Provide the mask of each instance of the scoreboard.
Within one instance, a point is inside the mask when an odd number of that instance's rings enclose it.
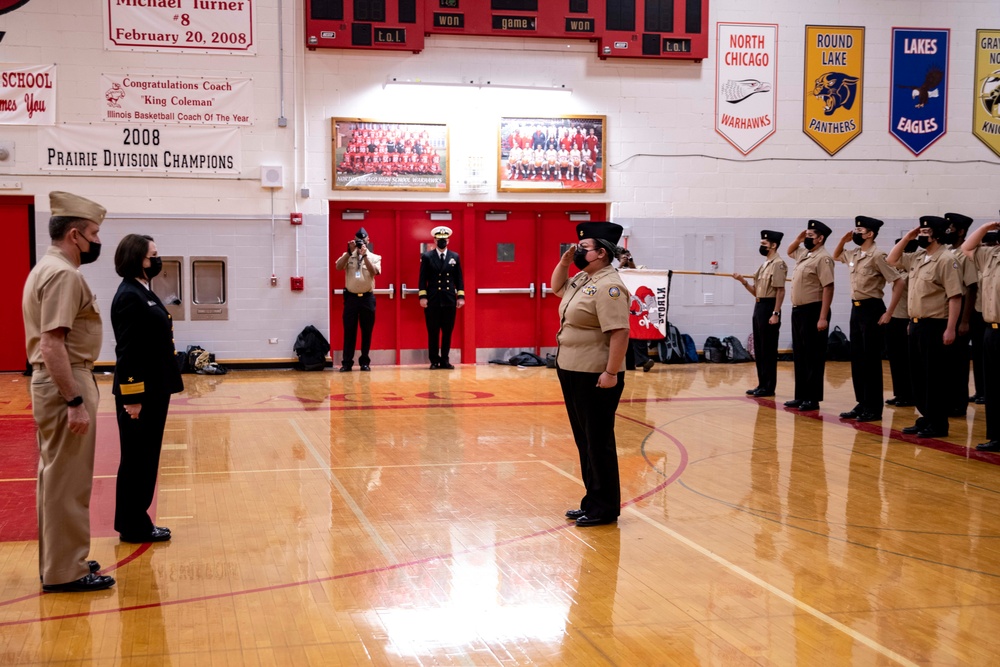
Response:
[[[380,50],[422,51],[426,35],[507,36],[590,40],[596,42],[599,58],[621,57],[700,60],[708,56],[708,0],[305,0],[307,49],[332,48]]]

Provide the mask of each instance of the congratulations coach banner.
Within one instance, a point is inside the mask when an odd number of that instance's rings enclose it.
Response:
[[[716,131],[743,154],[747,155],[775,132],[776,96],[777,24],[718,23],[717,28],[716,95]]]
[[[805,26],[805,74],[803,108],[803,132],[832,156],[862,133],[862,103],[865,31],[863,27],[823,26]]]
[[[56,65],[35,65],[0,63],[0,124],[11,125],[51,125],[55,123],[56,95]]]
[[[104,0],[106,34],[104,47],[108,50],[157,51],[168,50],[195,53],[255,54],[253,9],[255,0]]]
[[[229,125],[250,125],[252,121],[252,80],[245,78],[238,79],[127,73],[129,74],[103,74],[100,80],[102,120],[116,122],[146,122]]]
[[[890,133],[894,136],[915,155],[920,154],[946,133],[949,53],[949,29],[936,29],[892,28],[892,60],[890,86]]]
[[[666,337],[667,329],[667,312],[670,275],[669,271],[621,269],[619,275],[631,294],[630,311],[630,338],[646,340],[658,340]]]
[[[976,30],[976,44],[975,97],[973,104],[973,133],[996,154],[1000,156],[1000,30]]]
[[[40,167],[41,171],[123,173],[149,175],[194,174],[226,176],[238,176],[241,171],[241,145],[239,128],[221,127],[210,127],[99,125],[67,125],[40,128],[38,140]]]

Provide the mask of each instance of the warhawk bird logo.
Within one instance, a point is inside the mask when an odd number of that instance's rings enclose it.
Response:
[[[757,93],[769,92],[772,84],[754,79],[744,79],[742,80],[728,80],[721,88],[721,92],[725,100],[732,104],[738,103]]]
[[[936,67],[932,67],[928,71],[922,86],[914,86],[897,84],[898,88],[908,89],[912,90],[912,98],[917,100],[915,107],[920,108],[924,107],[930,99],[939,97],[938,87],[942,81],[944,76],[942,70]]]
[[[824,103],[824,115],[830,116],[839,108],[851,109],[857,96],[857,87],[860,79],[840,72],[828,72],[823,74],[816,79],[812,94]]]
[[[1000,118],[1000,70],[994,72],[983,80],[980,91],[980,100],[988,114],[994,118]]]

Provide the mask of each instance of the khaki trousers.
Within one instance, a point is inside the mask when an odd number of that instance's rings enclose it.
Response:
[[[74,581],[89,574],[87,559],[90,549],[90,519],[89,508],[93,481],[96,435],[96,418],[99,392],[91,370],[74,366],[73,373],[90,417],[90,424],[86,435],[76,435],[68,429],[67,405],[46,369],[35,369],[31,383],[32,409],[37,428],[37,438],[40,454],[37,481],[37,504],[39,539],[39,569],[44,584],[59,584]]]

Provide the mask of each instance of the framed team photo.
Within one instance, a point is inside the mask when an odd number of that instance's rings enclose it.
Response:
[[[332,189],[337,190],[393,190],[449,192],[449,156],[448,129],[446,124],[410,123],[388,122],[368,119],[332,118]]]
[[[607,138],[606,116],[564,116],[551,118],[521,118],[505,117],[500,119],[498,146],[498,192],[589,192],[602,193],[606,191],[607,156],[605,150]]]

